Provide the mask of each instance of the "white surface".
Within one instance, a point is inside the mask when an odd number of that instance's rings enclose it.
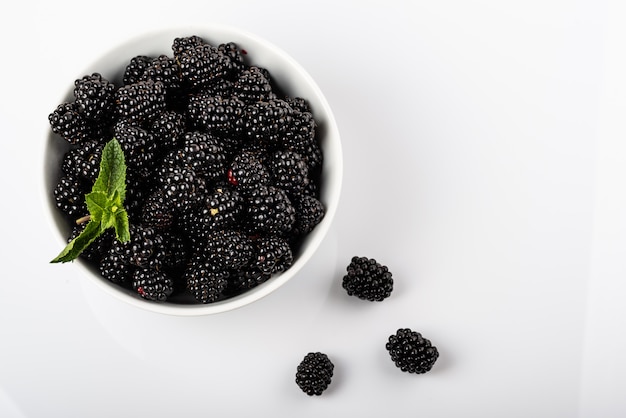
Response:
[[[563,417],[625,417],[625,387],[626,195],[624,14],[619,2],[573,1],[319,1],[306,6],[284,1],[180,2],[178,11],[165,3],[149,7],[114,1],[92,6],[82,2],[39,2],[1,7],[0,29],[4,43],[0,108],[1,150],[3,273],[0,300],[0,417],[49,417],[292,416]],[[339,124],[345,155],[344,194],[333,227],[310,265],[277,292],[248,307],[216,316],[185,318],[164,316],[121,304],[81,278],[76,268],[47,264],[59,249],[54,229],[43,222],[39,171],[48,115],[77,73],[117,42],[163,25],[213,21],[239,26],[272,41],[302,64],[322,88]],[[397,285],[392,297],[378,305],[347,297],[338,284],[351,255],[373,256],[391,268]],[[402,374],[389,360],[383,346],[388,335],[404,326],[420,331],[438,347],[442,356],[427,375]],[[293,383],[297,363],[311,350],[325,351],[337,365],[332,387],[320,398],[308,398]]]

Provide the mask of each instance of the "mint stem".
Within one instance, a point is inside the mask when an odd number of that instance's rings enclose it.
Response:
[[[91,220],[91,215],[86,215],[76,220],[75,223],[78,225],[80,225]]]

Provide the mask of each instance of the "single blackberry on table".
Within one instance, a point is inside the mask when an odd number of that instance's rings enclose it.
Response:
[[[186,289],[198,302],[205,303],[211,303],[223,298],[228,282],[227,280],[229,273],[213,265],[202,256],[194,256],[190,261],[184,271],[183,278],[186,284]]]
[[[148,268],[137,268],[132,275],[132,287],[142,298],[153,301],[166,301],[169,296],[173,293],[174,287],[174,281],[166,273]]]
[[[161,190],[155,190],[143,202],[141,214],[141,223],[146,226],[153,228],[158,231],[169,229],[173,225],[175,217],[175,211],[170,202],[166,198],[164,192]]]
[[[123,77],[123,85],[128,85],[137,83],[141,80],[146,69],[149,66],[153,59],[152,57],[144,55],[139,55],[134,57],[129,61],[124,70]]]
[[[182,83],[188,88],[192,90],[199,90],[214,83],[223,78],[228,79],[231,75],[233,71],[233,66],[228,56],[221,52],[218,48],[208,44],[202,43],[195,45],[191,45],[184,49],[177,55],[177,59],[180,66],[181,78]]]
[[[244,127],[247,137],[251,140],[256,140],[261,141],[271,146],[276,146],[280,145],[280,139],[288,132],[292,122],[292,115],[293,111],[286,101],[279,99],[271,99],[264,101],[258,101],[247,106],[244,118]]]
[[[88,183],[93,184],[99,175],[101,157],[104,144],[95,140],[88,140],[69,150],[64,156],[61,164],[62,170],[65,174],[74,175]]]
[[[148,122],[155,118],[160,112],[166,109],[166,89],[164,84],[159,81],[146,80],[122,86],[118,88],[115,94],[116,114],[119,118],[125,118],[144,123]]]
[[[243,150],[234,157],[227,172],[227,179],[229,183],[244,194],[248,193],[260,186],[270,184],[270,175],[268,169],[264,164],[263,155],[259,152]]]
[[[247,104],[252,104],[261,101],[265,101],[274,98],[274,95],[271,84],[266,71],[256,66],[250,66],[239,73],[238,77],[233,85],[233,95],[235,96]]]
[[[71,144],[77,144],[93,137],[93,129],[86,119],[79,111],[78,107],[75,102],[65,102],[58,105],[52,113],[48,117],[51,128],[54,133],[59,135],[64,139]]]
[[[439,356],[437,348],[430,343],[432,342],[425,338],[419,333],[407,328],[400,328],[395,334],[390,336],[386,344],[386,348],[396,366],[404,372],[422,374],[430,371]]]
[[[100,273],[105,279],[117,284],[130,284],[131,282],[133,273],[137,267],[126,262],[123,259],[119,254],[112,250],[108,250],[110,251],[102,257],[98,266]]]
[[[188,117],[191,125],[198,129],[223,136],[233,136],[237,137],[241,135],[243,131],[243,117],[246,106],[242,101],[235,97],[228,97],[216,96],[205,93],[201,93],[190,97],[188,105]]]
[[[89,191],[76,175],[64,175],[59,181],[53,191],[56,205],[63,213],[72,217],[80,217],[88,214],[87,207],[85,201],[85,196]]]
[[[247,198],[247,209],[245,217],[246,227],[249,232],[253,234],[257,233],[260,234],[284,236],[290,232],[295,222],[295,210],[285,191],[273,186],[259,186],[250,192]]]
[[[295,380],[299,388],[305,393],[310,396],[314,395],[319,396],[328,388],[331,383],[334,371],[334,365],[326,354],[319,352],[309,352],[298,365]]]
[[[280,150],[273,153],[268,159],[266,164],[271,175],[271,181],[273,185],[282,189],[289,193],[290,196],[302,194],[310,181],[307,163],[299,154],[293,151],[284,151]]]
[[[371,301],[382,301],[391,295],[393,288],[393,281],[392,274],[387,267],[382,265],[372,258],[354,256],[347,268],[347,274],[343,277],[342,286],[350,296],[355,296],[361,299]]]
[[[163,111],[157,115],[151,123],[148,130],[153,135],[154,140],[157,145],[158,154],[164,154],[172,150],[181,146],[183,136],[186,131],[186,115],[182,113],[174,111]]]
[[[223,177],[225,172],[226,156],[219,139],[212,135],[196,131],[192,131],[184,134],[181,147],[173,153],[173,160],[175,164],[191,169],[198,175],[203,177],[208,180],[216,180]]]
[[[325,208],[322,202],[313,196],[309,195],[302,195],[292,199],[294,207],[296,211],[296,218],[293,229],[293,233],[296,235],[303,235],[307,234],[313,230],[317,224],[319,224],[325,215]]]
[[[74,90],[73,92],[77,109],[85,118],[92,120],[99,120],[111,118],[114,106],[115,85],[98,73],[94,73],[90,75],[86,75],[79,79],[75,80]]]

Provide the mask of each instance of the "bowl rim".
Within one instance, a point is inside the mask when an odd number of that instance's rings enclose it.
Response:
[[[322,170],[325,181],[322,192],[326,212],[324,218],[307,236],[292,266],[284,272],[274,275],[269,280],[242,294],[223,300],[206,304],[181,304],[166,302],[154,302],[146,300],[108,281],[99,275],[82,260],[72,262],[88,276],[89,281],[95,284],[106,293],[122,301],[146,311],[175,316],[201,316],[227,312],[248,305],[269,295],[297,275],[321,245],[335,217],[340,199],[343,177],[343,155],[339,131],[333,112],[324,94],[308,72],[290,55],[280,47],[256,34],[234,26],[217,23],[209,23],[205,26],[189,25],[159,29],[136,35],[122,43],[112,46],[83,70],[81,74],[90,74],[98,71],[98,66],[115,56],[121,50],[152,41],[156,38],[169,38],[170,43],[176,37],[195,35],[203,37],[210,43],[218,38],[220,42],[247,42],[256,48],[260,46],[264,55],[285,64],[289,71],[305,90],[313,92],[315,98],[301,96],[315,104],[314,118],[324,120],[323,144],[324,160]],[[49,178],[50,150],[54,136],[47,125],[48,139],[44,147],[42,169],[45,216],[50,225],[54,225],[55,232],[60,244],[65,245],[66,241],[61,232],[60,216],[56,214],[48,184]],[[245,48],[249,54],[254,54],[257,49]],[[278,69],[267,68],[272,74]],[[130,60],[131,56],[125,56],[124,60]],[[70,87],[66,96],[72,94]],[[171,55],[171,50],[162,52]],[[259,60],[251,59],[255,65]]]

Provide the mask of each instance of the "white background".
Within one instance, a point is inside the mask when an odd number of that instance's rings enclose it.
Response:
[[[626,283],[626,34],[620,1],[547,0],[513,1],[315,1],[179,1],[171,2],[108,2],[36,1],[0,5],[2,48],[0,111],[2,277],[0,289],[0,417],[235,417],[258,416],[311,417],[626,417]],[[266,38],[290,54],[306,68],[324,92],[339,124],[345,158],[343,196],[335,221],[319,252],[295,279],[259,302],[229,313],[197,318],[168,317],[123,305],[85,280],[72,266],[47,264],[60,251],[58,232],[44,222],[43,151],[48,131],[47,118],[82,69],[118,43],[155,28],[215,22],[236,26]],[[370,256],[389,266],[397,285],[390,299],[376,305],[346,296],[339,282],[352,255]],[[440,358],[428,375],[409,375],[394,367],[384,349],[385,339],[399,327],[413,327],[439,348]],[[294,383],[295,367],[308,351],[325,351],[336,365],[332,386],[321,397],[309,398]]]

